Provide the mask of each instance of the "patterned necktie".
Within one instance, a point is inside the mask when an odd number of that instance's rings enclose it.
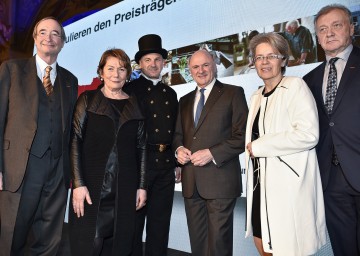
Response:
[[[195,127],[197,126],[202,110],[204,106],[205,98],[204,91],[206,90],[203,88],[201,89],[200,90],[200,98],[196,109],[195,118]]]
[[[331,114],[335,99],[337,90],[337,71],[335,66],[335,62],[340,58],[335,57],[337,58],[331,58],[329,61],[329,67],[330,65],[329,71],[327,84],[326,91],[325,102],[325,106],[328,112],[328,114]]]
[[[52,94],[53,90],[53,88],[50,77],[50,72],[52,69],[52,67],[51,66],[47,66],[45,70],[45,76],[43,78],[43,85],[45,89],[47,96],[50,96]]]

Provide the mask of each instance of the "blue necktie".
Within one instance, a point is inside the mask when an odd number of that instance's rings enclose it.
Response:
[[[337,71],[335,66],[335,62],[340,58],[335,57],[337,58],[331,58],[329,61],[330,68],[329,69],[328,79],[327,83],[325,99],[325,106],[327,110],[329,115],[331,114],[336,95],[337,91]]]
[[[201,89],[200,90],[200,98],[196,109],[195,118],[195,127],[197,126],[202,110],[204,106],[205,98],[204,91],[206,90],[203,88]]]

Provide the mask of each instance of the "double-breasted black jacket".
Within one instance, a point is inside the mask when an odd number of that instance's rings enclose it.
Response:
[[[178,102],[176,92],[169,86],[161,82],[155,85],[149,80],[142,76],[125,86],[124,90],[135,94],[138,99],[142,111],[145,116],[148,142],[147,150],[148,154],[147,163],[148,170],[167,170],[175,168],[176,163],[175,160],[174,153],[171,146],[175,128],[178,106]],[[166,145],[165,151],[161,152],[157,150],[157,145],[161,144]]]

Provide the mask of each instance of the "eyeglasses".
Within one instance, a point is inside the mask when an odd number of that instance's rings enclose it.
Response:
[[[48,32],[44,31],[40,31],[37,33],[37,37],[38,36],[42,38],[49,36],[50,37],[60,38],[62,36],[58,33],[60,32],[54,31]]]
[[[342,29],[344,25],[341,23],[335,23],[330,26],[332,31],[338,31]],[[316,30],[320,34],[327,34],[329,30],[329,27],[327,26],[322,26]]]
[[[278,59],[284,59],[284,56],[283,55],[271,54],[266,56],[260,55],[259,55],[253,58],[254,62],[262,62],[266,59],[268,61],[272,61]]]

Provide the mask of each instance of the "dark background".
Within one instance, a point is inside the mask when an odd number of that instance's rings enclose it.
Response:
[[[33,28],[37,21],[48,16],[52,16],[56,18],[64,25],[68,24],[87,16],[93,13],[115,4],[124,1],[122,0],[49,0],[0,0],[0,64],[5,60],[15,58],[24,58],[31,57],[33,53],[34,41],[32,37]]]

